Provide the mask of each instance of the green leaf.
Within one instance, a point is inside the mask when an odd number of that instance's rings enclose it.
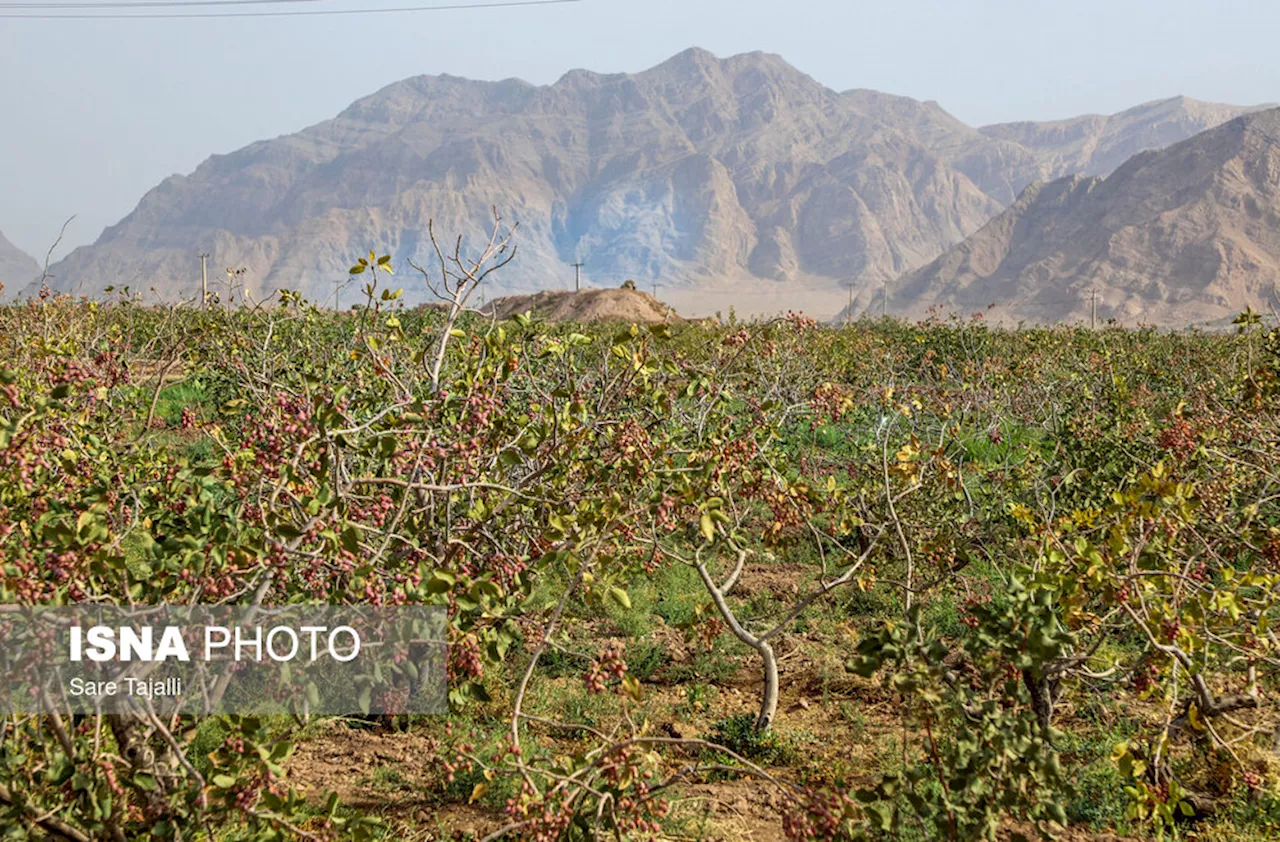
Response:
[[[492,698],[482,683],[471,681],[464,684],[464,690],[469,697],[479,702],[486,703],[492,700]]]
[[[867,804],[864,808],[869,818],[874,820],[873,824],[880,830],[884,832],[888,832],[892,830],[892,809],[890,805],[883,803]]]
[[[427,592],[435,594],[449,592],[457,582],[456,576],[453,572],[443,569],[438,569],[433,571],[427,583]]]
[[[715,527],[713,519],[709,512],[703,512],[700,518],[700,532],[704,539],[709,542],[713,540],[715,535]]]
[[[277,525],[274,530],[276,534],[287,541],[296,539],[301,537],[303,533],[296,527],[288,523],[282,522]]]
[[[608,596],[623,609],[628,610],[632,609],[632,604],[628,594],[624,589],[615,586],[608,589]]]

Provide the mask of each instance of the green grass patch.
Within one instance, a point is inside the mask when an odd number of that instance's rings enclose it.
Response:
[[[728,718],[720,720],[713,724],[707,736],[708,740],[724,747],[745,759],[764,765],[772,765],[784,762],[790,754],[781,737],[775,730],[761,731],[756,728],[756,716],[751,714],[739,714]]]
[[[167,425],[171,426],[179,423],[183,409],[188,407],[199,408],[205,401],[205,394],[203,386],[198,380],[187,380],[165,387],[160,391],[156,407],[156,417],[163,419]]]

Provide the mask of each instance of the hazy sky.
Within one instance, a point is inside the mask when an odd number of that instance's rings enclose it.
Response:
[[[488,80],[512,76],[548,84],[573,67],[609,72],[642,70],[694,44],[722,56],[753,50],[773,51],[833,89],[866,87],[938,102],[970,124],[1118,111],[1140,102],[1176,95],[1242,104],[1280,100],[1280,4],[1272,0],[626,0],[584,0],[561,6],[352,16],[175,20],[0,20],[0,232],[41,259],[66,216],[78,214],[66,237],[69,245],[89,242],[130,211],[145,191],[170,174],[190,171],[210,154],[229,152],[254,140],[289,133],[334,115],[356,98],[406,76],[438,72]],[[366,8],[428,4],[434,0],[323,0],[284,8]],[[0,15],[15,13],[12,0],[0,0]]]

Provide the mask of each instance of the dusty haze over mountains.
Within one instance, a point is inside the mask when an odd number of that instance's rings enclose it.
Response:
[[[154,289],[165,299],[191,297],[199,292],[199,251],[212,253],[215,284],[224,267],[242,267],[256,297],[276,288],[300,289],[312,300],[328,300],[354,257],[373,248],[394,254],[397,264],[428,260],[427,219],[434,219],[437,232],[475,242],[488,230],[493,205],[519,227],[517,260],[499,276],[492,294],[567,286],[572,263],[582,259],[587,280],[610,287],[628,278],[683,296],[706,295],[703,309],[751,310],[752,301],[795,302],[815,312],[833,314],[845,296],[838,286],[853,283],[861,308],[873,301],[882,284],[929,262],[1000,214],[1029,184],[1073,173],[1107,174],[1135,152],[1174,143],[1250,109],[1179,98],[1143,105],[1114,116],[972,128],[934,104],[865,90],[833,92],[772,54],[754,53],[723,59],[693,48],[643,73],[603,75],[577,70],[541,88],[516,80],[480,82],[445,76],[407,78],[359,101],[331,121],[208,160],[190,175],[171,177],[149,192],[129,216],[52,268],[57,289],[94,295],[108,286]],[[423,288],[401,272],[408,301],[422,300]]]
[[[0,284],[4,285],[5,289],[0,291],[0,295],[20,289],[30,283],[35,275],[40,271],[36,260],[16,247],[0,231]]]
[[[1245,115],[1161,151],[1149,151],[1133,157],[1107,178],[1075,176],[1029,187],[1014,205],[964,242],[898,283],[891,304],[895,311],[921,316],[934,304],[966,314],[995,303],[1000,314],[1036,320],[1062,320],[1089,317],[1095,289],[1099,318],[1176,325],[1225,319],[1250,306],[1261,311],[1280,304],[1276,297],[1280,276],[1280,108]]]

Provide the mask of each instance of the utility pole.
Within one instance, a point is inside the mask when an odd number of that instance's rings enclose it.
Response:
[[[1092,288],[1090,293],[1091,309],[1091,330],[1096,330],[1097,318],[1097,292],[1096,288]]]
[[[575,268],[575,292],[580,292],[581,286],[580,279],[581,273],[581,269],[584,264],[580,262],[577,262],[571,265]]]
[[[887,317],[887,278],[882,279],[882,319]]]
[[[202,280],[202,286],[201,309],[207,309],[207,301],[208,295],[207,286],[208,282],[207,273],[207,261],[210,255],[207,253],[200,253]]]
[[[849,281],[846,285],[849,292],[848,305],[846,311],[845,326],[851,325],[853,307],[854,293],[854,287],[855,285],[853,281]]]

